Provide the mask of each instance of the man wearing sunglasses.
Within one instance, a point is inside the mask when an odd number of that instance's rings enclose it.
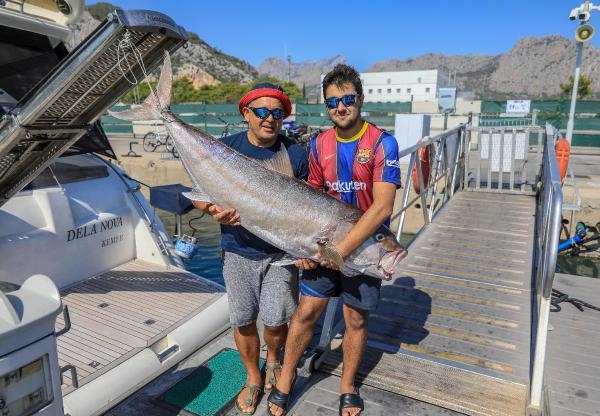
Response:
[[[298,281],[297,270],[294,266],[284,267],[273,266],[269,263],[280,259],[283,252],[255,236],[240,225],[240,219],[234,208],[224,209],[211,203],[195,202],[195,206],[210,214],[221,224],[223,259],[223,273],[228,295],[231,324],[234,328],[235,341],[247,373],[247,381],[237,398],[236,407],[239,414],[252,415],[256,409],[256,404],[263,382],[259,366],[260,342],[256,321],[259,311],[264,325],[263,335],[267,348],[266,378],[264,382],[264,391],[269,392],[279,377],[281,370],[278,354],[286,339],[289,321],[297,305],[298,297]],[[220,139],[227,145],[249,157],[261,160],[288,155],[289,162],[288,172],[305,181],[308,175],[308,155],[302,147],[279,133],[284,119],[291,114],[291,102],[281,87],[270,83],[263,83],[257,85],[240,100],[239,111],[248,124],[248,130]]]
[[[362,119],[361,112],[363,93],[361,81],[358,72],[348,65],[338,65],[323,78],[323,91],[328,114],[335,127],[311,140],[310,147],[308,184],[362,210],[364,214],[344,240],[336,244],[337,251],[344,258],[370,237],[380,225],[388,222],[392,212],[396,190],[400,185],[400,173],[397,142],[394,137]],[[319,264],[309,259],[301,259],[295,264],[303,270],[300,290],[302,294],[299,305],[292,319],[286,344],[283,370],[276,386],[268,398],[270,414],[279,416],[285,414],[288,403],[297,364],[310,342],[316,322],[324,310],[331,296],[338,296],[342,299],[345,330],[343,345],[343,368],[340,387],[339,413],[343,416],[356,416],[362,412],[364,405],[354,384],[355,377],[367,342],[367,321],[369,312],[377,307],[382,280],[367,276],[348,277],[341,274],[332,263],[324,259]]]

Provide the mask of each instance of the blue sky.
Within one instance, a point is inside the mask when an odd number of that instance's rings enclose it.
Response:
[[[509,50],[518,39],[525,36],[560,34],[572,39],[578,23],[568,20],[569,11],[583,2],[580,0],[489,0],[469,1],[461,0],[401,1],[360,1],[348,0],[340,1],[314,0],[302,1],[268,0],[248,1],[136,0],[113,0],[112,3],[126,9],[148,9],[163,12],[187,29],[195,32],[208,43],[224,52],[242,58],[257,67],[266,57],[277,56],[283,59],[286,49],[294,62],[327,58],[340,54],[361,71],[378,61],[393,58],[404,59],[432,52],[440,52],[447,55],[460,54],[476,54],[493,55]],[[600,29],[600,12],[595,12],[590,22]],[[588,43],[600,48],[600,33]]]

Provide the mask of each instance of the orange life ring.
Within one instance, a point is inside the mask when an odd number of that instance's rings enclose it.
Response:
[[[418,159],[415,163],[420,163],[423,179],[425,186],[429,183],[430,167],[430,157],[429,146],[421,148],[418,152]],[[420,194],[424,188],[420,186],[417,168],[418,167],[414,166],[412,173],[413,186],[415,191]],[[422,140],[420,140],[416,143],[418,143]]]
[[[558,168],[562,184],[567,173],[570,154],[570,145],[567,139],[563,138],[556,141],[555,146],[555,150]]]

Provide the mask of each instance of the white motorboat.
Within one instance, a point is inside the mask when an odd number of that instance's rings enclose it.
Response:
[[[111,148],[97,120],[130,87],[131,75],[140,79],[161,62],[164,50],[174,51],[188,40],[186,32],[165,15],[147,11],[115,12],[69,54],[64,44],[72,36],[69,27],[84,4],[78,1],[36,2],[36,7],[18,8],[14,1],[0,7],[0,67],[4,68],[1,89],[2,117],[0,124],[0,279],[3,291],[0,295],[0,413],[9,415],[50,414],[88,415],[102,413],[228,328],[227,303],[222,286],[185,271],[162,225],[141,193],[139,185],[110,161]]]

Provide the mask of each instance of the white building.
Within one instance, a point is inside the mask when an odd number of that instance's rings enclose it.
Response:
[[[448,76],[443,75],[439,70],[420,70],[416,71],[374,72],[360,73],[362,83],[365,102],[394,102],[417,101],[430,101],[435,100],[438,96],[438,88],[449,86]],[[323,94],[321,90],[321,102],[323,102]]]

